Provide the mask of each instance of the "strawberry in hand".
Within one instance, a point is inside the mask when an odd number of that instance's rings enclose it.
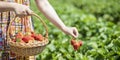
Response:
[[[82,46],[82,41],[77,42],[81,45],[79,46]]]
[[[79,47],[82,46],[82,41],[76,42],[78,41],[72,40],[71,41],[71,45],[73,46],[74,50],[78,50]]]
[[[75,40],[71,40],[71,44],[73,45],[77,42]]]

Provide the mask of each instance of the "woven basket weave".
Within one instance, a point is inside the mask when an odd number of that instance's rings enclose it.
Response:
[[[43,24],[44,27],[46,31],[45,35],[44,40],[37,43],[22,43],[16,42],[12,42],[12,40],[9,35],[10,30],[9,32],[10,28],[10,25],[11,27],[12,23],[16,18],[16,17],[12,20],[10,21],[7,32],[7,42],[10,48],[10,51],[14,52],[16,55],[21,56],[31,56],[36,55],[42,52],[48,43],[49,43],[48,38],[48,30],[46,25],[42,19],[41,18],[41,17],[34,13],[32,15],[37,17]]]

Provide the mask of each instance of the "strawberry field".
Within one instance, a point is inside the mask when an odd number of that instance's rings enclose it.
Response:
[[[72,37],[63,33],[62,31],[55,26],[47,19],[45,17],[40,11],[38,11],[34,1],[32,0],[31,1],[31,9],[36,13],[40,15],[47,24],[49,32],[49,43],[43,52],[37,56],[37,60],[119,60],[120,58],[120,6],[120,0],[49,0],[52,5],[55,9],[59,16],[65,24],[65,25],[69,26],[73,26],[77,27],[79,34],[79,38],[78,36],[77,40],[82,40],[83,44],[77,51],[74,50],[70,42]],[[38,22],[37,18],[35,18],[33,17],[35,31],[38,32],[45,33],[42,31],[45,31],[43,25]]]

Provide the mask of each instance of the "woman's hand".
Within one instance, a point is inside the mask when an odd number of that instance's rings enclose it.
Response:
[[[21,17],[29,15],[31,15],[33,11],[27,6],[25,5],[19,4],[17,4],[13,7],[15,12],[17,16]]]
[[[32,13],[32,11],[28,6],[16,3],[13,3],[0,1],[0,12],[13,11],[15,11],[16,15],[20,17],[26,16],[27,15],[31,15]]]
[[[70,35],[74,37],[75,38],[79,37],[78,36],[78,31],[76,27],[65,27],[63,30],[65,33]]]

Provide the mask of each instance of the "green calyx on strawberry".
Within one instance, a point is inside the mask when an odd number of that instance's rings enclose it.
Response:
[[[75,40],[71,40],[71,45],[73,46],[74,50],[78,50],[79,47],[82,46],[82,41],[78,41],[78,42]]]
[[[16,41],[16,42],[20,42],[22,40],[17,38]]]

